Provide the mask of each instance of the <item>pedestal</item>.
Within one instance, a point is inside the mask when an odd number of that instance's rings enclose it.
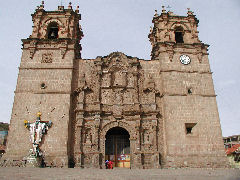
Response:
[[[30,155],[26,157],[26,167],[41,167],[42,161],[42,157],[35,157],[35,155],[31,154]]]

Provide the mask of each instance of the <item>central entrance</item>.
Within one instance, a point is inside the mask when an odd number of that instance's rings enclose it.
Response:
[[[128,132],[128,131],[123,128],[119,127],[114,127],[109,130],[106,135],[105,148],[105,160],[110,160],[113,162],[113,166],[116,167],[121,167],[130,168],[130,139],[129,141],[130,136]]]

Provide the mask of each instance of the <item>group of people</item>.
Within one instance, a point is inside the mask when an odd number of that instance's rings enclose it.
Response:
[[[105,162],[106,169],[113,169],[113,163],[110,159],[109,162],[107,159]]]

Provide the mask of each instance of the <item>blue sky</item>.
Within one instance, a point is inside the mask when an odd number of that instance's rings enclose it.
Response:
[[[150,59],[151,46],[148,37],[152,19],[156,8],[160,14],[162,5],[170,6],[174,14],[183,15],[187,14],[187,8],[191,9],[200,21],[198,29],[200,38],[202,42],[210,45],[209,52],[210,65],[213,72],[213,77],[217,99],[218,106],[223,134],[225,136],[236,134],[240,134],[240,87],[239,82],[240,73],[239,69],[240,65],[239,53],[240,49],[238,44],[240,40],[239,34],[240,24],[240,0],[234,0],[158,0],[93,0],[89,1],[85,0],[73,0],[72,3],[74,10],[78,4],[82,15],[81,24],[84,32],[84,36],[81,42],[83,48],[82,53],[82,57],[87,59],[99,56],[104,56],[114,51],[120,51],[130,56],[134,56],[145,59]],[[34,13],[36,6],[41,4],[41,0],[23,0],[19,1],[15,0],[1,1],[0,12],[0,38],[1,42],[0,47],[0,69],[0,121],[9,122],[10,119],[19,66],[21,58],[21,39],[25,39],[31,34],[32,28],[31,14]],[[61,4],[61,0],[45,0],[45,10],[56,10],[57,6]],[[69,1],[62,0],[62,5],[68,6]]]

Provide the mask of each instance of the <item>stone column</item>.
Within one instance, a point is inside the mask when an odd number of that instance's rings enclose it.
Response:
[[[131,139],[130,137],[129,141],[130,139],[130,165],[131,169],[137,168],[136,167],[135,157],[136,147],[136,139]]]
[[[100,140],[99,129],[101,121],[100,112],[96,112],[94,119],[95,119],[95,123],[94,123],[95,125],[93,131],[93,142],[94,152],[97,152],[94,154],[93,161],[92,160],[93,164],[94,162],[93,167],[101,168],[100,167],[105,164],[102,164],[103,159],[102,161],[102,154],[100,152],[100,142],[99,142]]]
[[[81,167],[82,151],[82,132],[84,116],[83,115],[84,112],[77,112],[76,118],[75,131],[75,140],[74,151],[75,163],[75,167]]]
[[[159,156],[160,153],[158,145],[158,125],[159,127],[158,123],[157,114],[153,114],[155,115],[152,115],[152,123],[153,135],[154,133],[153,138],[153,148],[154,146],[153,151],[154,153],[152,157],[153,164],[153,168],[158,168],[160,167],[159,160],[160,157]]]

